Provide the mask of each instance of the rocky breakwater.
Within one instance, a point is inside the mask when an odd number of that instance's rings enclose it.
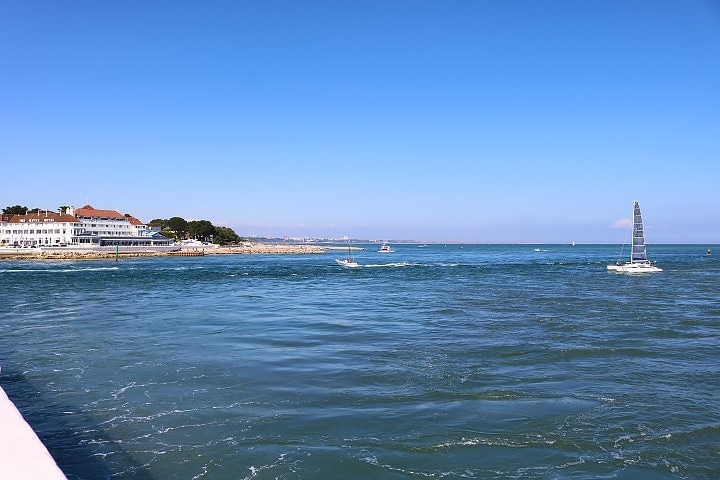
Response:
[[[95,251],[90,250],[86,251],[70,250],[58,250],[56,251],[20,252],[0,251],[0,259],[15,260],[71,260],[116,258],[115,252]],[[119,251],[117,256],[126,258],[129,257],[150,257],[167,255],[167,252],[125,252]]]
[[[205,255],[224,254],[323,254],[330,248],[318,245],[296,244],[281,244],[248,243],[237,246],[215,246],[203,248],[184,248],[172,251],[135,250],[125,251],[120,247],[117,252],[113,251],[83,250],[66,248],[40,249],[28,249],[0,248],[0,259],[15,260],[74,260],[95,259],[147,257],[175,256],[179,253],[185,252],[187,256],[192,256],[187,253],[197,252]]]
[[[255,243],[246,243],[246,244],[235,246],[223,246],[211,251],[205,252],[212,254],[319,254],[326,253],[327,248],[319,245],[297,244],[277,244]]]

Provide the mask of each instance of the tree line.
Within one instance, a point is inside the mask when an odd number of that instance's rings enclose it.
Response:
[[[210,221],[204,220],[199,220],[187,221],[180,217],[173,217],[169,219],[155,219],[148,223],[149,226],[161,227],[160,233],[169,238],[173,238],[177,240],[191,239],[223,245],[237,243],[246,241],[247,240],[237,235],[232,228],[215,226]],[[12,215],[22,215],[38,213],[43,213],[47,210],[37,208],[29,209],[25,206],[16,205],[3,208],[2,213]],[[62,206],[58,208],[59,213],[64,213],[68,207]]]
[[[2,209],[2,214],[17,215],[21,215],[34,214],[38,213],[53,212],[45,209],[36,208],[30,209],[26,206],[14,205],[16,206],[9,206]],[[68,206],[61,206],[57,212],[64,213]]]
[[[187,221],[181,217],[173,217],[169,219],[153,219],[147,225],[161,228],[161,233],[167,237],[178,240],[187,239],[196,239],[200,241],[213,243],[222,245],[238,243],[246,240],[235,233],[231,228],[227,227],[214,226],[210,221],[204,220],[197,220]]]

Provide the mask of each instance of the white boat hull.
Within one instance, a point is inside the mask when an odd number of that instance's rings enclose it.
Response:
[[[627,263],[611,265],[606,266],[608,271],[614,271],[620,273],[649,273],[660,272],[664,271],[661,268],[657,267],[651,263],[647,262],[648,263]]]

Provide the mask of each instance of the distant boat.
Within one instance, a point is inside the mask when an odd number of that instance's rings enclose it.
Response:
[[[575,241],[572,241],[572,246],[574,247],[576,245]]]
[[[622,273],[646,273],[659,272],[663,271],[647,259],[645,239],[641,213],[639,203],[634,201],[631,252],[630,261],[624,263],[619,261],[612,265],[607,266],[607,270]]]
[[[707,250],[707,254],[709,257],[712,253],[711,248],[708,248]]]
[[[385,243],[384,243],[378,248],[378,252],[381,253],[391,253],[394,251],[392,250],[391,250],[390,246]]]

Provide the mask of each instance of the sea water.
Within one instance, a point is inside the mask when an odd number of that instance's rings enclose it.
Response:
[[[3,261],[0,266],[0,383],[39,435],[69,479],[236,479],[643,478],[720,478],[720,257],[706,255],[707,245],[651,246],[649,254],[665,271],[637,276],[607,272],[606,265],[619,259],[620,246],[578,245],[396,245],[391,254],[380,254],[372,245],[354,255],[361,268],[348,269],[335,264],[335,253],[312,255],[215,255],[202,257],[69,261]]]

